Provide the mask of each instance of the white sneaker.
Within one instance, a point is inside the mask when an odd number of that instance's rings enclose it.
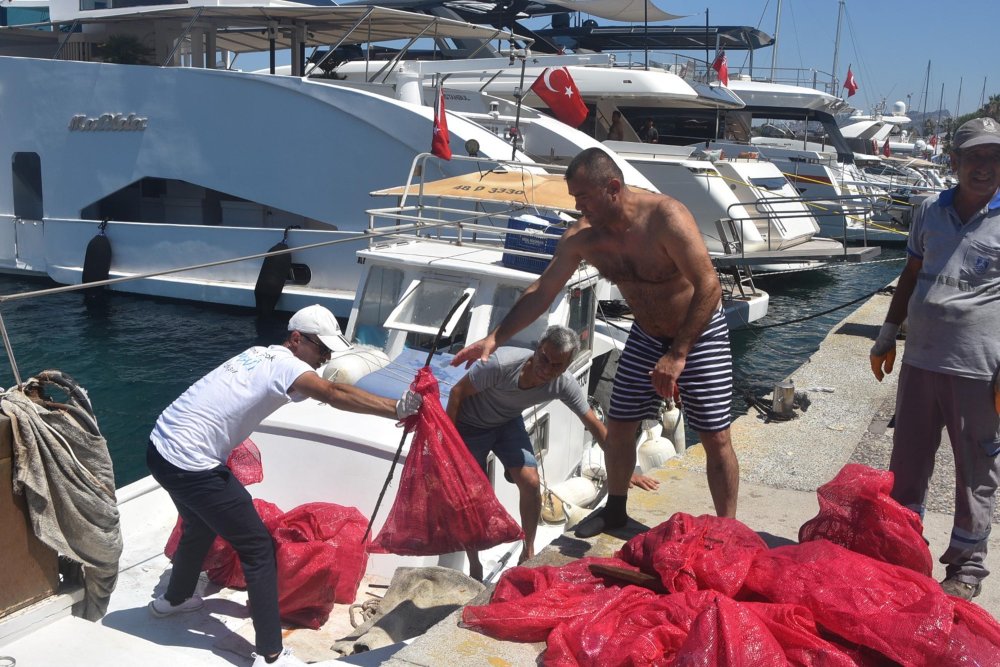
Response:
[[[284,648],[278,657],[274,662],[268,663],[263,655],[259,655],[255,653],[251,654],[255,659],[251,667],[293,667],[304,666],[307,664],[293,656],[293,650],[288,648]]]
[[[174,605],[169,602],[161,595],[149,603],[148,607],[152,615],[159,618],[165,617],[180,613],[185,613],[195,611],[200,609],[205,605],[203,600],[199,595],[194,595],[178,605]]]

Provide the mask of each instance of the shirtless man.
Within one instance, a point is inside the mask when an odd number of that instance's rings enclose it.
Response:
[[[664,195],[630,190],[624,183],[623,173],[604,150],[592,147],[575,156],[566,173],[568,189],[583,217],[563,235],[551,262],[538,279],[527,288],[498,327],[485,338],[466,347],[454,357],[453,365],[487,359],[495,349],[544,313],[583,260],[596,267],[605,278],[616,284],[631,308],[635,321],[619,363],[613,387],[607,426],[608,501],[605,508],[595,512],[577,526],[576,536],[589,537],[627,524],[626,502],[629,483],[636,461],[635,436],[641,419],[658,419],[661,398],[671,397],[677,384],[687,422],[698,434],[706,453],[708,482],[718,516],[735,517],[740,472],[729,432],[733,370],[727,330],[721,309],[721,287],[694,219],[681,202]]]

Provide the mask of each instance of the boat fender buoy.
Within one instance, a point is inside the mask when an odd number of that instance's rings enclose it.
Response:
[[[671,441],[676,452],[684,452],[686,449],[686,439],[683,414],[676,402],[671,400],[668,404],[663,416],[663,436]]]
[[[90,240],[86,248],[81,281],[83,283],[98,282],[96,281],[108,280],[112,258],[112,248],[109,239],[106,234],[107,220],[100,222],[98,234]],[[88,288],[87,293],[91,294],[102,288]]]
[[[254,290],[255,302],[258,316],[267,317],[272,315],[288,278],[292,267],[292,261],[291,252],[278,255],[270,255],[264,258]],[[268,249],[268,253],[275,252],[288,249],[287,239],[288,231],[293,227],[287,227],[282,240],[277,244]]]
[[[319,370],[320,376],[329,381],[344,384],[354,384],[363,377],[388,365],[391,361],[382,349],[370,346],[352,346],[350,350],[337,353]]]
[[[637,463],[642,473],[647,473],[662,466],[666,461],[676,455],[675,445],[667,438],[660,435],[645,439],[639,446],[637,452]]]

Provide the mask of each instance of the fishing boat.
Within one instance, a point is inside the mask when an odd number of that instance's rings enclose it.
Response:
[[[484,174],[479,194],[446,182],[425,182],[417,175],[404,186],[383,191],[379,195],[400,198],[396,205],[370,210],[367,247],[356,253],[362,274],[344,335],[351,345],[335,354],[319,372],[383,395],[395,395],[412,380],[416,369],[428,364],[439,380],[442,400],[465,371],[447,365],[456,349],[487,334],[547,262],[557,236],[540,232],[546,220],[568,222],[573,205],[562,176],[516,162],[507,162]],[[98,624],[82,620],[71,613],[82,597],[80,586],[56,582],[39,598],[37,591],[0,622],[0,651],[26,664],[65,664],[69,657],[82,664],[126,664],[141,654],[144,664],[244,664],[252,647],[244,593],[206,583],[200,592],[207,600],[203,612],[155,620],[148,617],[147,603],[163,590],[169,563],[163,551],[177,515],[167,494],[148,476],[116,491],[123,545],[117,582],[107,613]],[[381,483],[391,471],[397,446],[404,466],[409,452],[392,420],[343,412],[311,400],[284,406],[265,419],[250,438],[259,450],[264,480],[248,487],[253,496],[286,510],[314,501],[355,507],[372,520],[372,535],[381,530],[387,514],[374,515]],[[559,401],[540,404],[523,415],[540,462],[544,494],[560,498],[563,515],[538,531],[538,547],[562,533],[572,512],[600,499],[603,477],[602,457],[578,418]],[[550,310],[508,344],[532,347],[548,324],[563,324],[577,331],[583,344],[569,371],[590,393],[601,380],[597,372],[619,344],[598,330],[597,319],[603,282],[595,268],[581,264]],[[349,632],[347,605],[338,605],[327,624],[318,630],[289,630],[284,641],[306,660],[331,659],[330,644]],[[463,570],[465,553],[421,557],[372,554],[360,593],[381,587],[402,567],[442,566]],[[484,571],[489,578],[515,562],[519,544],[504,544],[483,553]],[[501,504],[516,517],[518,504],[517,488],[505,481],[499,466],[491,463],[487,474]],[[428,163],[438,158],[423,154],[411,167],[411,175],[433,173]],[[487,178],[491,175],[532,188],[501,187]],[[397,488],[388,485],[383,507],[392,506]],[[0,442],[8,432],[8,423],[0,419]],[[36,544],[32,547],[46,558],[49,550]],[[55,568],[55,554],[43,566]]]

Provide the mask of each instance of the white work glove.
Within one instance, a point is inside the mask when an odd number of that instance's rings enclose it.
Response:
[[[870,351],[870,362],[872,371],[878,381],[882,381],[885,375],[892,371],[896,355],[896,337],[901,326],[886,321],[882,326],[878,335]]]
[[[400,421],[407,419],[417,413],[422,404],[422,396],[418,393],[408,389],[405,394],[397,401],[395,408],[397,417]]]

